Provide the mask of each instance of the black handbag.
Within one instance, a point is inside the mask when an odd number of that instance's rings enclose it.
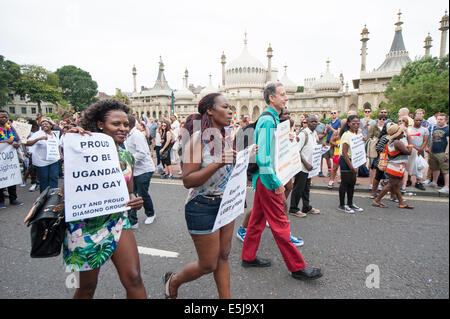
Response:
[[[165,160],[169,158],[170,158],[170,153],[174,144],[172,141],[162,153],[160,156],[161,161],[162,160]]]
[[[58,256],[60,253],[65,234],[66,225],[65,221],[63,192],[58,188],[53,188],[47,187],[36,200],[24,221],[28,227],[31,226],[30,235],[31,233],[31,249],[30,256],[33,258],[42,258]]]

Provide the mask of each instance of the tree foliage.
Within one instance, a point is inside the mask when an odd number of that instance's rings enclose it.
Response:
[[[98,84],[92,80],[90,73],[72,65],[68,65],[60,68],[55,72],[58,76],[59,80],[59,84],[62,90],[63,97],[74,107],[76,111],[81,111],[87,108],[90,104],[94,102],[94,98],[97,93]]]
[[[21,76],[15,84],[15,92],[23,97],[27,96],[31,102],[34,102],[38,104],[38,112],[42,114],[41,102],[48,102],[56,104],[62,99],[61,91],[58,87],[58,77],[54,74],[39,66],[33,65],[23,65],[21,68]]]
[[[405,107],[414,112],[414,110],[420,108],[424,109],[426,113],[426,117],[432,116],[435,111],[444,111],[448,110],[449,104],[449,55],[441,59],[435,57],[425,56],[413,62],[409,63],[404,67],[399,75],[393,77],[386,90],[385,95],[388,99],[387,107],[390,118],[397,119],[399,109]]]
[[[10,91],[14,89],[14,85],[20,77],[20,66],[12,61],[7,60],[0,54],[0,107],[5,105],[12,100],[9,95]]]

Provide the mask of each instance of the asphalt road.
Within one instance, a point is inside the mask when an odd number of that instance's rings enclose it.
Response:
[[[290,277],[269,228],[265,229],[257,256],[272,259],[272,267],[259,269],[240,267],[241,243],[234,235],[230,257],[232,298],[251,299],[281,298],[285,299],[328,298],[449,298],[449,207],[448,198],[414,197],[408,201],[415,206],[414,210],[396,209],[396,204],[386,201],[390,209],[381,209],[370,206],[371,201],[366,194],[357,195],[354,203],[366,209],[363,213],[348,215],[337,211],[338,197],[336,191],[312,191],[312,203],[322,214],[303,218],[290,217],[292,233],[303,238],[306,244],[300,250],[307,264],[324,269],[324,276],[318,280],[309,282],[298,281]],[[0,298],[59,298],[70,299],[75,289],[66,287],[66,281],[70,283],[71,273],[65,273],[61,256],[44,259],[30,259],[29,229],[22,222],[38,193],[29,192],[24,188],[18,187],[19,200],[25,202],[24,206],[17,208],[9,207],[0,211]],[[140,212],[140,227],[135,233],[138,246],[156,249],[178,254],[178,258],[144,254],[140,254],[141,270],[145,286],[150,298],[157,299],[164,298],[162,276],[167,271],[179,272],[185,264],[196,260],[196,254],[192,240],[187,232],[184,216],[184,203],[187,192],[178,180],[168,184],[154,178],[149,191],[154,201],[157,216],[153,225],[144,225],[144,213]],[[113,264],[109,261],[101,269],[95,298],[124,298],[125,294]],[[200,299],[218,298],[212,273],[180,287],[179,298]],[[379,288],[367,288],[366,278],[375,275],[374,268],[379,270]],[[243,219],[242,214],[236,219],[235,232]],[[253,193],[248,189],[247,202],[253,202]]]

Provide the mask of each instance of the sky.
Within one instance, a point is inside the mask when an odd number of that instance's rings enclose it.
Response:
[[[165,65],[165,75],[171,88],[178,89],[182,87],[185,68],[189,70],[189,84],[207,86],[211,73],[213,85],[217,87],[221,81],[221,69],[220,58],[224,51],[228,64],[239,56],[244,46],[244,34],[247,33],[249,52],[267,66],[266,51],[270,43],[273,49],[272,65],[279,70],[280,80],[286,64],[289,78],[299,85],[304,85],[304,78],[319,77],[326,69],[326,60],[330,59],[330,71],[337,77],[342,72],[352,91],[352,79],[358,79],[360,70],[360,34],[365,24],[369,30],[367,69],[372,70],[381,66],[393,40],[399,9],[402,13],[404,43],[411,59],[422,56],[424,52],[424,40],[429,32],[433,39],[432,56],[438,56],[441,35],[439,22],[448,8],[448,0],[376,0],[348,0],[338,1],[324,0],[306,1],[228,0],[224,1],[208,0],[167,0],[161,1],[125,0],[0,0],[0,55],[19,64],[37,64],[52,72],[65,65],[74,65],[89,72],[98,85],[98,90],[113,95],[116,87],[127,93],[133,90],[132,67],[137,67],[137,87],[153,87],[157,76],[160,55]]]

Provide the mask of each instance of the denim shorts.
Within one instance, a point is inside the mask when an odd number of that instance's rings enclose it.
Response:
[[[187,225],[188,231],[191,234],[197,235],[198,234],[211,234],[220,206],[222,198],[217,196],[206,197],[202,195],[198,195],[187,203],[185,206],[185,217]]]

